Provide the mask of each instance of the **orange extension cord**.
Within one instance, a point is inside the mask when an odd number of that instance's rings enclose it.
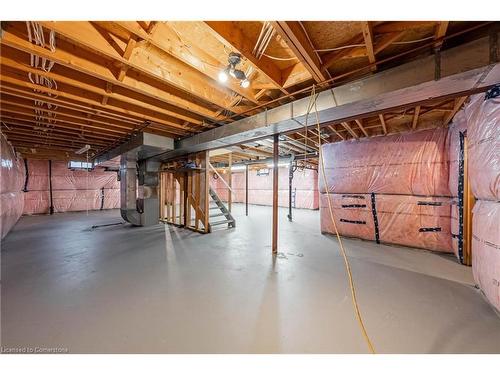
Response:
[[[356,292],[351,269],[342,240],[339,234],[332,210],[332,205],[328,189],[327,187],[326,193],[328,204],[329,212],[339,244],[341,254],[343,258],[349,282],[352,302],[355,314],[357,320],[362,334],[367,344],[371,354],[376,354],[375,350],[366,330],[357,301]],[[318,135],[319,159],[321,163],[323,184],[326,188],[326,182],[324,162],[323,160],[321,148],[321,135],[320,130],[319,117],[316,102],[317,96],[314,86],[311,95],[311,99],[308,111],[306,115],[306,130],[305,135],[307,143],[307,118],[311,109],[312,109],[311,101],[313,101],[316,119],[316,123]]]

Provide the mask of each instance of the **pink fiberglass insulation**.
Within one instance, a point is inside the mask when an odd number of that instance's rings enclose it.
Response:
[[[445,252],[452,252],[450,227],[451,229],[451,199],[440,197],[426,197],[391,195],[376,195],[376,208],[379,226],[380,240],[382,242]]]
[[[500,97],[485,100],[485,94],[479,94],[472,97],[470,103],[464,108],[467,119],[468,127],[468,157],[471,189],[477,199],[500,201]]]
[[[333,215],[339,234],[343,236],[360,238],[368,240],[375,240],[375,231],[374,220],[371,207],[371,199],[370,194],[320,194],[320,210],[321,232],[335,234],[334,226],[330,215],[328,199],[330,200]]]
[[[410,133],[356,140],[352,140],[326,144],[322,146],[327,187],[329,192],[336,193],[376,193],[433,196],[450,196],[448,185],[448,154],[446,146],[447,129],[432,129]],[[326,192],[322,177],[319,177],[320,193]]]
[[[451,252],[450,216],[450,198],[375,194],[375,204],[380,242],[407,246],[445,252]],[[332,205],[334,218],[340,235],[354,237],[370,240],[376,240],[376,229],[371,196],[367,194],[329,194]],[[335,233],[328,208],[327,194],[320,194],[321,229],[322,233]]]
[[[319,199],[317,187],[317,171],[305,169],[295,171],[292,185],[292,189],[295,194],[295,208],[319,209]],[[269,175],[258,175],[256,170],[250,169],[248,178],[249,182],[249,204],[266,205],[272,205],[272,194],[273,182],[272,169],[269,169]],[[245,203],[245,171],[233,171],[232,176],[232,201],[235,203]],[[279,206],[288,206],[289,197],[288,182],[289,174],[288,167],[279,167],[279,183],[278,202]],[[217,193],[223,201],[227,201],[229,190],[221,179],[212,174],[210,185]],[[221,174],[222,178],[226,178],[226,174]]]
[[[62,161],[53,161],[52,166],[52,184],[54,212],[97,210],[103,205],[103,209],[119,208],[120,202],[120,190],[116,172],[106,172],[103,168],[97,167],[89,173],[85,170],[70,170],[67,163]],[[49,184],[49,162],[45,160],[28,160],[28,186],[25,195],[25,201],[24,214],[44,214],[49,212],[50,201]],[[101,198],[104,193],[104,200]]]
[[[500,311],[500,232],[499,228],[500,218],[500,202],[486,201],[477,201],[473,210],[473,228],[472,249],[473,255],[472,259],[473,275],[476,282],[492,305]]]
[[[23,160],[17,156],[12,146],[6,139],[4,135],[0,133],[0,148],[1,154],[0,177],[0,228],[1,238],[3,239],[18,220],[23,212],[24,202],[22,191],[25,179],[25,170]]]

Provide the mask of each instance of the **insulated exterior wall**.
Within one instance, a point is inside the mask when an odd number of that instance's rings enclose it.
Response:
[[[410,133],[325,144],[322,148],[326,178],[326,188],[320,176],[320,192],[323,193],[327,190],[332,193],[369,193],[432,196],[449,196],[448,179],[449,173],[446,146],[447,129],[432,129]]]
[[[0,230],[2,240],[19,219],[23,211],[24,199],[22,191],[25,179],[25,171],[23,159],[17,157],[12,146],[6,139],[4,135],[0,133],[0,150],[1,154],[0,177]]]
[[[333,214],[340,234],[370,240],[378,240],[383,243],[397,244],[443,252],[452,252],[451,233],[451,209],[453,201],[450,196],[449,178],[447,129],[432,129],[411,133],[326,144],[322,146],[322,153],[325,165],[325,181],[321,175],[319,179],[320,192],[321,228],[323,233],[335,233],[327,205],[327,190],[333,204]]]
[[[370,194],[360,194],[358,195],[350,194],[320,194],[320,211],[321,233],[335,233],[335,229],[330,215],[328,198],[330,202],[335,223],[340,234],[344,236],[360,238],[367,240],[375,240],[375,229]]]
[[[500,310],[500,232],[499,228],[500,218],[500,202],[488,201],[477,201],[473,210],[473,235],[472,239],[473,255],[473,260],[472,264],[473,270],[473,274],[475,281],[479,286],[489,301],[496,309]]]
[[[305,169],[301,171],[296,169],[293,176],[292,190],[295,195],[295,208],[319,209],[318,178],[318,173],[313,170]],[[249,204],[266,205],[272,206],[272,169],[269,169],[269,175],[258,175],[257,170],[249,169],[249,192],[248,196],[249,200]],[[245,171],[232,171],[232,201],[235,203],[245,203]],[[279,167],[279,181],[278,204],[283,207],[287,207],[289,203],[289,171],[288,167]],[[214,173],[211,177],[210,185],[216,192],[223,201],[227,201],[229,190],[224,183]],[[225,173],[221,173],[222,178],[227,178]]]
[[[470,183],[473,194],[477,199],[473,209],[472,238],[472,263],[474,279],[492,305],[500,310],[500,101],[499,97],[487,99],[484,94],[479,94],[471,98],[471,103],[464,108],[468,124],[468,154]]]
[[[55,160],[52,164],[52,183],[54,212],[80,211],[91,210],[99,210],[103,203],[103,209],[120,208],[120,191],[116,172],[107,172],[102,168],[97,167],[89,173],[85,170],[69,170],[66,162]],[[28,160],[28,184],[25,196],[25,205],[24,214],[45,214],[49,212],[50,203],[49,180],[49,162],[45,160]]]
[[[444,252],[451,252],[450,215],[450,198],[438,197],[422,197],[403,195],[374,195],[375,207],[370,194],[321,194],[320,202],[321,228],[322,233],[335,233],[328,206],[328,199],[330,199],[334,218],[340,235],[375,241],[377,229],[380,242],[385,243],[402,245]],[[374,223],[377,218],[377,225]]]
[[[500,201],[500,97],[485,100],[485,94],[480,94],[473,97],[469,105],[465,107],[465,111],[468,124],[468,133],[469,169],[472,192],[476,198],[484,200]]]

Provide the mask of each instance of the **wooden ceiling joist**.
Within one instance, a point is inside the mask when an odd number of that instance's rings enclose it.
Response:
[[[135,39],[131,38],[134,42],[128,42],[122,55],[104,38],[96,30],[92,23],[84,21],[72,22],[40,22],[43,27],[53,30],[58,34],[75,44],[113,60],[114,64],[120,67],[120,72],[125,70],[129,76],[128,70],[132,69],[171,87],[175,88],[201,101],[214,104],[219,107],[227,109],[230,93],[220,85],[216,85],[204,75],[168,54],[142,45],[136,46]],[[124,82],[123,78],[117,81]],[[135,46],[135,51],[132,55]]]
[[[467,99],[468,97],[466,96],[462,96],[464,97],[459,97],[454,100],[454,104],[453,108],[445,118],[444,118],[442,126],[444,127],[448,126],[448,125],[455,115],[460,109]]]
[[[74,137],[79,137],[83,139],[92,139],[95,141],[107,141],[112,142],[116,137],[116,135],[111,136],[105,133],[97,132],[99,133],[92,132],[87,129],[82,129],[61,124],[52,124],[44,129],[39,123],[23,123],[19,120],[13,121],[6,118],[1,119],[12,129],[16,129],[20,131],[34,132],[41,131],[39,132],[49,131],[56,134],[67,135]]]
[[[97,100],[90,100],[76,94],[71,94],[66,91],[54,90],[43,86],[35,85],[25,81],[17,80],[7,76],[2,76],[1,80],[2,82],[2,91],[5,83],[13,84],[13,88],[20,87],[36,90],[50,94],[58,98],[43,96],[39,99],[44,99],[48,102],[60,102],[59,97],[76,101],[76,103],[84,103],[91,106],[93,110],[91,113],[97,113],[106,112],[107,109],[113,109],[122,112],[121,107],[111,105],[109,102],[105,107]],[[176,124],[154,116],[146,116],[131,110],[123,110],[124,113],[128,113],[135,116],[142,117],[144,121],[152,121],[166,125],[165,129],[172,133],[182,134],[186,134],[190,129],[185,125]],[[31,97],[33,93],[27,92],[24,97]],[[7,86],[5,90],[11,90],[11,86]]]
[[[328,128],[342,140],[345,140],[345,138],[338,130],[337,131],[333,125],[328,125]]]
[[[353,138],[358,139],[359,139],[359,137],[358,135],[351,127],[347,122],[342,122],[341,125],[351,134]]]
[[[149,33],[140,26],[139,23],[132,21],[117,21],[115,23],[137,37],[149,43],[164,52],[169,54],[179,60],[197,70],[211,79],[216,83],[218,79],[218,73],[227,65],[227,61],[221,62],[202,49],[191,43],[187,47],[180,37],[166,22],[156,23],[156,33]],[[234,92],[242,96],[253,103],[258,105],[258,101],[255,97],[251,89],[244,89],[237,83],[233,81],[229,81],[225,85]]]
[[[65,141],[71,143],[71,142],[83,144],[89,144],[102,147],[106,146],[110,144],[110,142],[104,142],[101,140],[97,140],[83,137],[83,138],[77,137],[79,136],[65,134],[52,131],[45,131],[35,130],[35,132],[32,130],[11,128],[13,129],[9,130],[5,129],[1,131],[8,136],[19,136],[28,137],[29,139],[33,139],[33,133],[38,134],[37,139],[45,139]]]
[[[447,30],[449,23],[448,21],[441,21],[436,25],[435,30],[434,40],[438,40],[437,41],[434,46],[435,48],[439,48],[441,47],[443,43],[441,39],[446,35]]]
[[[274,63],[271,59],[264,55],[259,59],[254,56],[252,52],[254,46],[246,36],[244,35],[237,22],[233,21],[207,21],[206,23],[213,34],[223,44],[231,47],[234,51],[239,53],[247,59],[252,65],[256,69],[262,73],[268,80],[274,84],[276,88],[287,94],[287,92],[283,87],[283,80],[281,71]]]
[[[385,119],[383,114],[379,114],[379,118],[381,126],[382,126],[384,135],[386,135],[388,131],[387,132],[387,127]]]
[[[16,98],[11,98],[5,93],[0,94],[0,99],[2,102],[2,110],[7,111],[29,114],[34,114],[34,110],[39,110],[46,114],[52,114],[54,119],[57,116],[64,116],[65,118],[69,118],[77,120],[81,120],[98,124],[103,125],[103,127],[113,127],[127,129],[132,129],[137,125],[126,123],[116,120],[112,122],[106,119],[102,119],[98,115],[94,115],[90,113],[84,114],[77,111],[73,111],[62,108],[57,108],[57,110],[50,109],[45,106],[41,107],[35,105],[28,100],[12,100]]]
[[[27,53],[31,53],[50,60],[56,63],[77,71],[94,77],[110,83],[158,100],[179,108],[209,119],[213,119],[214,111],[209,109],[194,102],[174,95],[153,85],[149,82],[141,81],[135,78],[127,76],[123,82],[118,81],[103,59],[100,63],[78,56],[77,52],[82,53],[78,48],[74,48],[71,53],[60,48],[53,52],[30,43],[25,39],[13,33],[8,24],[3,31],[1,42],[2,44]]]
[[[372,24],[370,21],[363,21],[365,22],[361,22],[362,28],[362,32],[368,57],[370,64],[375,64],[376,58],[375,60],[374,43],[374,37],[373,33]],[[374,71],[376,70],[376,65],[372,65],[371,70]]]
[[[356,119],[355,121],[358,126],[362,132],[365,136],[365,137],[369,137],[369,135],[364,126],[363,127],[362,119]]]
[[[316,82],[320,82],[324,81],[328,78],[321,69],[321,61],[315,53],[314,48],[310,43],[308,38],[304,30],[299,21],[277,21],[271,23],[277,32],[286,42],[295,55],[308,71]]]

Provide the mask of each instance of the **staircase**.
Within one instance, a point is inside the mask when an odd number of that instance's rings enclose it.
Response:
[[[235,228],[236,224],[235,220],[227,208],[213,189],[210,186],[209,190],[209,194],[211,198],[209,208],[209,229],[211,233],[213,227],[219,225],[226,224],[230,227]],[[219,218],[222,220],[216,219],[213,221],[213,218]]]

